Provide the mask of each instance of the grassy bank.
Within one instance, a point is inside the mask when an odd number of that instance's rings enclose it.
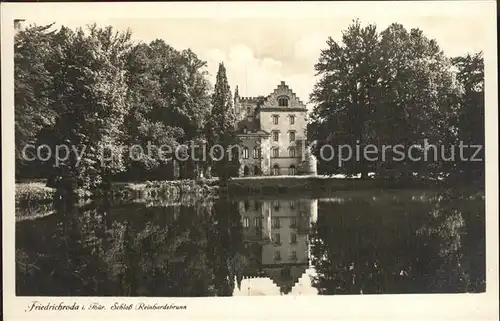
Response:
[[[191,202],[195,202],[200,199],[208,199],[216,194],[217,188],[216,184],[218,180],[201,180],[197,181],[189,180],[177,180],[179,181],[126,182],[117,182],[113,183],[109,191],[96,190],[91,193],[82,191],[77,191],[76,195],[78,204],[83,204],[92,201],[98,201],[105,198],[110,201],[119,203],[124,202],[137,202],[138,200],[150,204],[166,204]],[[46,187],[46,180],[32,180],[30,181],[22,181],[16,183],[15,210],[16,221],[20,221],[39,218],[55,213],[54,199],[56,192],[55,188]]]
[[[16,205],[23,203],[46,203],[52,201],[55,195],[55,189],[46,186],[45,180],[35,180],[37,181],[19,182],[15,183],[15,201]]]
[[[201,180],[196,181],[192,180],[162,181],[130,182],[113,182],[110,191],[96,190],[91,192],[77,191],[77,197],[81,200],[98,198],[106,196],[117,199],[121,198],[125,199],[142,198],[177,198],[183,195],[197,195],[203,197],[209,196],[216,193],[217,187],[217,179]],[[16,206],[21,205],[40,204],[52,202],[56,194],[56,190],[46,186],[46,180],[32,180],[30,181],[24,181],[16,182],[15,191],[15,200]]]
[[[205,198],[213,196],[219,193],[226,193],[230,195],[245,195],[256,194],[273,196],[283,194],[315,197],[344,191],[361,190],[414,189],[430,189],[437,185],[423,182],[407,182],[371,179],[344,178],[324,176],[268,176],[264,177],[254,177],[234,178],[229,181],[226,187],[219,189],[218,184],[218,179],[185,180],[169,181],[123,182],[114,182],[110,191],[97,190],[90,193],[79,193],[79,199],[105,198],[129,200],[134,199],[151,199],[176,200],[186,196],[197,198]],[[55,189],[46,187],[44,181],[16,182],[16,204],[25,203],[39,203],[50,202],[55,194]]]
[[[121,198],[125,199],[132,198],[155,199],[161,198],[164,199],[179,199],[187,195],[189,196],[202,197],[209,197],[215,194],[218,189],[217,184],[217,180],[200,180],[196,181],[192,180],[179,180],[175,181],[148,181],[139,183],[121,182],[114,182],[108,196],[115,198]]]
[[[412,189],[419,188],[429,188],[431,184],[427,184],[420,182],[405,182],[370,179],[343,178],[324,176],[273,176],[269,177],[257,177],[235,178],[230,181],[228,185],[228,192],[232,194],[244,194],[251,193],[268,194],[297,193],[313,195],[318,192],[332,192],[356,190],[387,189],[393,189],[408,188]]]

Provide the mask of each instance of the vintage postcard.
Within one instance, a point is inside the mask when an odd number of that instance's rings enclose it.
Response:
[[[2,4],[2,136],[3,303],[5,320],[222,320],[392,320],[498,320],[498,129],[496,11],[495,1],[373,2],[26,3]]]

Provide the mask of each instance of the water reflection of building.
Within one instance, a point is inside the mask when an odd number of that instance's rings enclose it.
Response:
[[[317,216],[317,200],[301,200],[278,200],[268,201],[252,200],[240,201],[239,206],[244,232],[246,264],[238,276],[238,287],[242,279],[265,278],[270,278],[279,289],[281,294],[288,294],[309,266],[309,245],[308,234],[311,221],[315,221]]]

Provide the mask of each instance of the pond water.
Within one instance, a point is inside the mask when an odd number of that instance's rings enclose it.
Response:
[[[163,297],[262,295],[323,295],[342,294],[483,292],[485,288],[485,245],[484,196],[457,196],[453,192],[409,191],[365,192],[338,193],[316,199],[293,197],[263,197],[257,195],[234,199],[222,196],[216,199],[193,202],[158,199],[139,199],[131,202],[106,200],[80,205],[63,202],[54,205],[54,214],[16,223],[16,291],[19,296],[156,296]]]

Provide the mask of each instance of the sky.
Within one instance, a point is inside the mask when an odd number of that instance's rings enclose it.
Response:
[[[189,18],[123,19],[87,21],[73,19],[66,21],[56,20],[56,25],[64,25],[73,28],[95,22],[101,26],[110,25],[119,30],[131,29],[134,41],[149,42],[156,39],[162,39],[178,50],[190,48],[202,59],[206,61],[211,83],[215,83],[215,77],[219,63],[224,61],[227,71],[228,80],[232,90],[238,85],[240,96],[252,96],[267,95],[273,91],[281,81],[285,81],[299,97],[310,109],[309,96],[316,82],[314,66],[322,49],[326,48],[326,40],[330,37],[339,41],[343,32],[357,16],[342,16],[329,18],[254,18],[232,19]],[[393,22],[401,23],[406,29],[420,28],[427,37],[435,39],[447,56],[453,56],[482,51],[487,40],[481,19],[461,16],[402,16],[401,18],[378,15],[372,18],[363,17],[359,18],[362,25],[373,23],[380,32]],[[42,23],[50,21],[37,20],[28,22]]]

